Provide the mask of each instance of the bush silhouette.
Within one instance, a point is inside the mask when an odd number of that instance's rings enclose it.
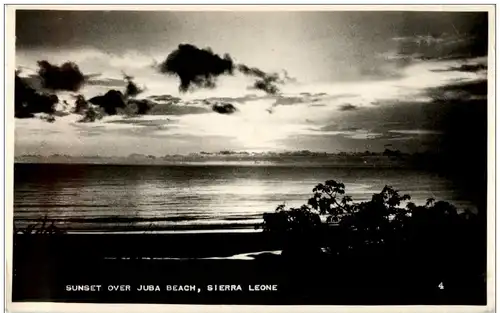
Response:
[[[342,272],[337,273],[336,284],[348,284],[357,279],[362,280],[364,284],[398,284],[407,288],[418,288],[422,291],[433,292],[441,282],[462,291],[475,285],[479,294],[485,285],[484,279],[486,270],[486,239],[484,235],[484,228],[477,216],[469,211],[459,213],[452,204],[430,198],[425,205],[415,205],[409,195],[401,195],[396,189],[386,185],[381,192],[373,195],[370,201],[356,203],[346,194],[344,183],[329,180],[314,187],[312,197],[301,208],[287,208],[283,205],[278,206],[275,213],[264,213],[263,231],[278,236],[282,243],[282,256],[292,260],[295,265],[310,264],[316,266],[322,265],[343,268]],[[475,258],[469,261],[471,254]]]

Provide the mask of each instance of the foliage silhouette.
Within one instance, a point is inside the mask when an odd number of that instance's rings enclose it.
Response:
[[[65,234],[66,231],[56,226],[55,221],[51,221],[50,224],[46,214],[42,219],[37,220],[33,223],[29,224],[25,227],[17,227],[14,223],[14,234],[31,235],[58,235]]]
[[[306,204],[298,208],[287,208],[283,205],[278,206],[274,213],[265,213],[262,227],[264,232],[278,236],[282,244],[282,257],[294,264],[289,270],[296,271],[298,265],[312,264],[344,269],[336,274],[337,284],[351,284],[353,280],[363,281],[367,286],[372,283],[387,284],[398,284],[408,289],[421,288],[419,292],[434,292],[439,283],[443,283],[456,291],[464,290],[472,285],[478,287],[478,294],[485,288],[486,258],[486,240],[484,236],[484,227],[477,215],[467,211],[460,213],[452,204],[430,198],[425,205],[415,205],[409,195],[403,195],[390,186],[385,186],[381,192],[373,195],[370,201],[354,203],[351,197],[345,194],[345,187],[343,183],[330,180],[315,186],[312,190],[313,194]],[[319,278],[306,278],[301,281],[311,279],[310,284],[325,283]]]

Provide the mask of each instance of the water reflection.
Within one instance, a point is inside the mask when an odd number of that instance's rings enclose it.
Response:
[[[382,170],[366,169],[257,167],[203,166],[130,166],[76,165],[38,165],[16,164],[14,209],[16,225],[20,226],[46,216],[69,229],[95,230],[140,229],[155,227],[165,229],[216,228],[252,228],[254,224],[261,222],[262,213],[273,211],[277,205],[285,203],[289,206],[300,206],[307,201],[315,184],[332,178],[344,182],[347,192],[356,202],[370,199],[372,194],[380,192],[387,183],[404,193],[409,193],[416,204],[422,204],[430,197],[451,202],[459,208],[473,209],[472,204],[456,188],[451,181],[431,173],[405,170],[386,169]]]

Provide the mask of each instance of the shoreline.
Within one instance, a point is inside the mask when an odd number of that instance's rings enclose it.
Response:
[[[71,235],[142,235],[140,234],[149,235],[160,235],[193,234],[220,234],[243,233],[259,233],[263,231],[259,229],[245,228],[235,228],[233,229],[193,229],[188,229],[184,230],[180,229],[174,230],[162,230],[152,231],[148,230],[118,231],[109,230],[111,231],[104,231],[100,230],[94,231],[67,231],[66,234]]]
[[[106,256],[114,256],[119,257],[133,254],[139,257],[214,257],[227,256],[258,251],[270,251],[279,250],[280,239],[272,234],[260,231],[246,232],[227,232],[216,231],[207,233],[197,232],[151,233],[94,233],[90,234],[84,233],[60,234],[14,234],[15,253],[29,253],[35,250],[39,253],[47,250],[46,257],[51,257],[50,252],[55,250],[64,251],[66,256],[77,257],[84,259],[90,259],[94,258],[101,259]]]

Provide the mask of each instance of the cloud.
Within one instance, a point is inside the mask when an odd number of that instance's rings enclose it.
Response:
[[[127,75],[124,73],[123,73],[125,81],[126,81],[125,97],[135,97],[140,94],[144,92],[144,88],[139,87],[134,81],[132,76]]]
[[[55,111],[55,106],[59,100],[57,96],[58,95],[41,93],[30,87],[23,78],[19,77],[16,72],[15,79],[15,94],[14,98],[15,106],[15,117],[20,118],[27,118],[34,117],[34,114],[39,113],[44,113],[53,114]]]
[[[414,129],[412,130],[389,130],[389,133],[403,134],[408,135],[439,135],[443,133],[441,131],[431,130],[418,129]]]
[[[305,95],[300,97],[294,96],[280,96],[278,97],[273,105],[273,106],[284,105],[290,105],[303,103],[307,100],[307,96]]]
[[[224,149],[260,149],[271,150],[306,147],[312,150],[365,149],[365,145],[371,145],[370,149],[375,149],[384,143],[393,142],[397,149],[420,149],[423,140],[440,141],[447,136],[427,136],[418,130],[442,130],[450,121],[446,114],[457,104],[450,101],[445,104],[432,102],[431,91],[452,93],[459,100],[465,92],[484,96],[486,82],[475,82],[482,72],[450,71],[436,72],[431,69],[460,67],[463,63],[452,60],[434,62],[421,61],[404,68],[404,77],[389,80],[315,84],[299,84],[292,86],[280,86],[282,90],[279,95],[266,95],[259,93],[245,95],[249,79],[233,79],[230,75],[217,81],[223,86],[217,90],[201,90],[188,94],[177,95],[178,80],[150,70],[147,76],[140,76],[140,81],[146,81],[149,89],[135,99],[124,99],[126,108],[115,107],[117,116],[107,116],[92,123],[80,124],[86,127],[75,138],[80,141],[79,136],[92,136],[95,142],[85,141],[90,153],[99,153],[101,138],[94,135],[100,133],[102,137],[121,146],[123,153],[135,152],[136,147],[128,142],[140,143],[142,148],[168,142],[168,150],[183,152],[207,149],[206,137],[212,139],[211,145]],[[42,136],[45,132],[40,132],[22,142],[48,142],[61,146],[54,137]],[[104,95],[110,87],[104,87],[102,91],[95,88],[87,89],[87,82],[81,92],[87,97],[98,94]],[[127,109],[137,115],[140,104],[154,104],[144,116],[127,116]],[[56,117],[56,121],[52,124],[36,119],[48,133],[59,125],[59,120],[68,120]],[[258,79],[267,75],[257,69],[248,77]],[[346,114],[339,114],[347,103],[357,108]],[[126,81],[116,79],[116,84],[122,83],[115,91],[125,92]],[[339,128],[320,129],[329,124],[339,124]],[[223,107],[226,102],[239,110],[233,115],[231,106]],[[193,142],[203,142],[204,148],[196,148]],[[273,115],[265,112],[276,103]],[[30,125],[16,123],[16,130]],[[235,83],[236,88],[227,88],[226,83]],[[301,138],[299,143],[291,142],[296,138]],[[120,78],[118,72],[111,77]],[[324,105],[320,107],[309,107],[318,104]],[[462,128],[467,129],[467,120]],[[218,103],[218,107],[214,111],[213,106]],[[61,151],[67,151],[68,147],[63,147]],[[62,91],[60,95],[70,95]],[[117,129],[113,125],[124,126]],[[102,153],[115,153],[113,150]],[[152,102],[140,102],[144,99]]]
[[[232,114],[236,112],[237,110],[235,106],[230,103],[216,103],[212,105],[212,110],[218,113],[223,114]]]
[[[342,111],[353,111],[358,109],[358,107],[354,105],[347,103],[348,104],[344,104],[339,107],[339,110]]]
[[[150,115],[174,115],[178,116],[183,115],[200,114],[207,113],[211,112],[210,108],[204,107],[185,104],[180,104],[180,105],[168,103],[161,103],[157,102],[154,107],[152,107],[148,113]]]
[[[117,108],[125,108],[126,104],[122,92],[117,90],[109,90],[105,95],[97,96],[90,99],[89,100],[91,103],[101,107],[109,115],[117,115]]]
[[[124,119],[114,120],[107,121],[107,123],[116,124],[123,124],[143,126],[147,126],[151,127],[160,128],[166,125],[173,123],[173,121],[167,117],[162,116],[162,117],[157,119],[155,118],[151,119],[150,117],[143,118],[139,117],[129,118]]]
[[[52,64],[46,60],[42,60],[37,62],[39,67],[38,71],[38,75],[41,77],[43,86],[45,88],[53,90],[59,90],[78,91],[81,87],[85,81],[85,77],[76,64],[72,62],[65,62],[60,66]]]
[[[488,17],[486,13],[485,15],[479,15],[471,30],[465,33],[446,33],[430,35],[420,35],[406,36],[393,38],[393,40],[399,44],[399,48],[398,53],[402,58],[407,57],[413,57],[421,60],[444,59],[460,59],[484,56],[488,55]]]
[[[103,116],[102,116],[101,112],[99,112],[91,106],[87,106],[89,107],[83,112],[83,117],[77,122],[82,123],[92,123],[98,120],[102,119]]]
[[[488,12],[465,12],[463,13],[456,13],[458,20],[444,18],[433,20],[423,24],[421,20],[414,25],[420,25],[419,29],[406,28],[399,29],[400,36],[392,38],[393,43],[397,46],[396,50],[385,58],[396,61],[410,63],[429,60],[462,60],[486,56],[488,55]],[[435,21],[442,24],[440,28],[432,26]],[[408,18],[408,25],[418,21]]]
[[[340,136],[346,138],[360,140],[373,139],[378,138],[383,136],[383,134],[379,132],[374,132],[370,130],[352,127],[353,128],[342,128],[338,126],[328,125],[330,126],[325,126],[318,129],[311,129],[306,132],[302,132],[301,136],[302,135],[329,136]],[[335,129],[337,130],[330,130]]]
[[[382,134],[373,132],[366,131],[358,132],[360,131],[349,134],[345,134],[344,137],[352,139],[361,140],[371,139],[375,139],[382,136]]]
[[[451,71],[466,72],[475,73],[483,71],[487,71],[487,64],[478,63],[476,64],[463,64],[459,66],[453,66],[446,69],[438,69],[432,70],[435,72],[442,72]]]
[[[169,74],[176,75],[180,78],[180,84],[179,89],[184,92],[188,90],[192,86],[207,88],[211,88],[215,87],[215,81],[216,77],[225,74],[232,74],[233,68],[233,61],[227,53],[222,59],[219,55],[213,53],[210,48],[204,49],[200,49],[195,46],[188,44],[180,44],[177,49],[170,53],[166,59],[159,66],[160,72]]]
[[[243,64],[241,64],[237,66],[237,67],[240,72],[246,75],[257,77],[263,79],[264,79],[269,76],[268,75],[268,74],[261,70],[255,67],[249,67]]]
[[[85,84],[89,86],[96,86],[115,87],[123,87],[125,86],[125,82],[121,79],[113,78],[95,78],[87,80]]]
[[[124,93],[118,90],[113,89],[109,90],[103,95],[93,97],[87,101],[102,108],[107,115],[114,115],[118,114],[117,109],[129,110],[128,114],[137,114],[141,115],[146,114],[154,107],[156,103],[149,99],[135,99],[136,96],[144,92],[145,88],[141,88],[134,82],[133,77],[123,73],[126,84]],[[89,122],[94,120],[94,113],[90,111],[90,117],[85,119],[85,121]],[[82,111],[76,108],[76,111]],[[78,108],[78,103],[75,104]]]
[[[279,88],[274,84],[274,80],[269,78],[267,79],[260,79],[255,81],[253,87],[253,88],[264,91],[265,92],[269,94],[276,94],[279,92]]]
[[[74,113],[81,114],[82,114],[87,110],[90,108],[89,104],[82,95],[77,95],[75,98],[75,104]]]
[[[488,84],[486,79],[480,79],[471,80],[467,81],[461,81],[447,84],[435,87],[427,88],[426,93],[435,101],[442,102],[459,100],[460,101],[470,100],[477,99],[485,99],[487,95]]]
[[[211,97],[203,99],[203,100],[212,101],[231,102],[240,103],[244,103],[248,101],[251,101],[260,99],[264,99],[268,96],[258,96],[254,94],[249,94],[244,96],[226,97]]]
[[[132,105],[136,107],[136,111],[135,114],[142,115],[147,114],[156,104],[156,103],[150,100],[146,99],[128,99],[127,102],[127,106],[128,106]]]
[[[248,76],[252,76],[257,78],[253,85],[253,88],[264,91],[268,94],[272,94],[273,95],[278,93],[280,91],[276,84],[283,84],[284,82],[277,73],[267,73],[255,67],[249,67],[243,64],[236,66],[240,72]],[[286,79],[292,79],[288,75],[286,71],[284,72]]]
[[[194,88],[215,88],[217,77],[224,75],[233,75],[236,70],[246,76],[255,78],[254,82],[250,88],[263,91],[272,95],[281,92],[277,85],[289,82],[296,81],[296,79],[289,76],[285,70],[281,76],[277,73],[268,73],[256,67],[250,67],[244,64],[235,64],[231,56],[227,53],[222,57],[215,53],[209,48],[202,49],[190,44],[180,44],[177,49],[170,53],[164,61],[156,66],[161,73],[169,74],[178,76],[180,80],[179,91],[184,92]]]

